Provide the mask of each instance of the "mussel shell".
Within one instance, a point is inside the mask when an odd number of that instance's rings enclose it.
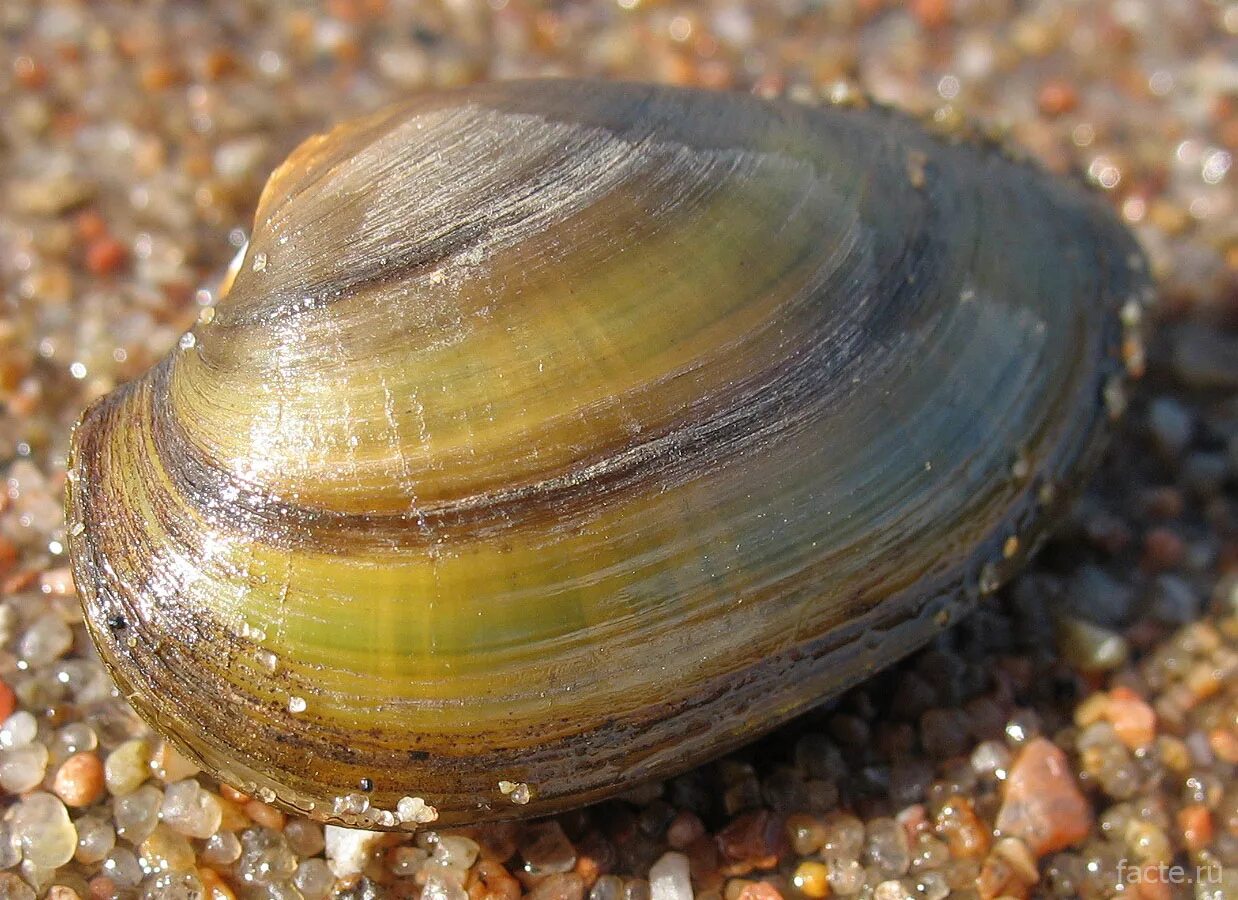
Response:
[[[1097,200],[989,147],[934,137],[908,118],[875,108],[806,108],[744,96],[640,85],[558,81],[499,84],[422,97],[306,141],[272,177],[260,202],[253,237],[226,301],[152,372],[91,406],[75,431],[69,496],[70,548],[88,622],[102,656],[138,711],[221,779],[322,820],[395,828],[400,797],[421,797],[448,823],[554,811],[681,770],[767,730],[914,648],[1005,577],[1037,542],[1095,455],[1119,330],[1115,309],[1147,288],[1134,244]]]

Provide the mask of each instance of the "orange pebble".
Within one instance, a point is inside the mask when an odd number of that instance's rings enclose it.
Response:
[[[1209,734],[1209,744],[1214,754],[1225,762],[1232,764],[1238,763],[1238,731],[1232,728],[1224,727],[1219,727],[1212,730]]]
[[[220,784],[220,794],[226,799],[235,803],[243,805],[249,802],[250,796],[241,792],[227,784]]]
[[[1213,827],[1211,814],[1207,807],[1202,804],[1192,804],[1182,808],[1177,814],[1177,821],[1182,833],[1183,842],[1187,849],[1193,853],[1208,846],[1213,840]]]
[[[16,699],[12,688],[4,681],[0,679],[0,720],[6,719],[14,712],[16,705]]]
[[[105,237],[107,233],[106,222],[97,210],[85,210],[76,217],[75,224],[79,238],[88,243]]]
[[[198,870],[198,876],[206,892],[203,900],[236,900],[236,895],[215,869],[204,867]]]
[[[746,884],[739,893],[737,900],[783,900],[783,896],[779,890],[767,882],[758,881]]]
[[[1049,740],[1037,737],[1023,748],[1012,765],[1005,783],[1003,801],[994,827],[1003,835],[1021,838],[1037,858],[1065,849],[1087,837],[1092,823],[1092,807],[1080,790],[1064,752]]]
[[[1139,878],[1130,885],[1132,900],[1172,900],[1173,895],[1169,882],[1161,870],[1156,865],[1148,865],[1142,871]]]
[[[42,87],[46,84],[47,76],[47,70],[29,56],[19,56],[14,60],[13,67],[15,79],[24,89],[37,89]]]
[[[276,831],[282,831],[286,820],[286,815],[274,807],[255,799],[244,804],[244,811],[249,818],[258,824]]]
[[[1071,112],[1078,106],[1078,95],[1073,85],[1068,81],[1061,79],[1054,79],[1044,83],[1038,94],[1037,101],[1041,112],[1048,116],[1052,117]]]
[[[1105,713],[1120,740],[1130,749],[1138,749],[1152,743],[1156,735],[1156,715],[1152,708],[1145,700],[1132,690],[1125,687],[1115,687],[1109,694],[1109,700]]]
[[[60,766],[53,779],[52,790],[65,804],[71,807],[87,806],[94,802],[102,795],[104,787],[104,767],[98,756],[94,752],[83,751],[68,757]]]
[[[957,795],[947,800],[936,817],[934,829],[946,842],[952,855],[956,857],[979,859],[987,854],[990,843],[990,831],[976,815],[970,800],[963,796]]]
[[[119,271],[126,262],[128,255],[126,247],[119,241],[109,236],[104,236],[89,243],[86,250],[85,263],[88,270],[93,274],[101,276],[112,275]]]
[[[914,16],[925,29],[938,29],[944,27],[950,23],[952,16],[950,0],[913,0],[911,11]]]

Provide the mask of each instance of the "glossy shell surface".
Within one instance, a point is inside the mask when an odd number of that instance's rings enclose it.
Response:
[[[271,178],[229,295],[157,368],[90,407],[75,432],[68,505],[72,558],[91,633],[118,682],[142,715],[228,783],[321,819],[380,828],[413,826],[424,802],[446,823],[550,812],[676,772],[763,732],[914,648],[1005,577],[1035,543],[1095,454],[1122,304],[1144,288],[1133,244],[1096,199],[987,147],[938,139],[907,118],[876,109],[808,108],[744,96],[635,85],[559,81],[501,84],[415,99],[306,141]]]

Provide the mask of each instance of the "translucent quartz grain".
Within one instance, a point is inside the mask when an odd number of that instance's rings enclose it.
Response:
[[[866,860],[882,871],[894,875],[900,875],[906,872],[910,864],[911,856],[905,829],[893,819],[884,817],[872,820],[869,824],[865,852]]]
[[[27,746],[0,752],[0,788],[11,794],[19,794],[32,789],[40,784],[44,777],[49,756],[47,748],[43,744],[35,743]]]
[[[12,873],[0,872],[0,895],[7,900],[36,900],[37,894],[20,877]]]
[[[827,832],[821,848],[822,858],[857,859],[864,845],[865,829],[863,824],[857,817],[843,813],[839,813],[829,817],[826,822]]]
[[[688,857],[682,853],[672,851],[666,853],[657,860],[649,871],[649,878],[652,900],[693,900],[693,891],[690,878]]]
[[[192,778],[170,784],[164,794],[161,813],[163,821],[176,831],[189,837],[202,839],[208,838],[218,830],[222,819],[222,807],[217,798]]]
[[[242,852],[242,847],[240,841],[232,831],[218,831],[207,839],[201,852],[201,857],[204,862],[214,866],[225,866],[229,865],[238,859]]]
[[[111,823],[105,819],[95,815],[86,815],[75,822],[78,837],[75,859],[82,864],[90,865],[102,861],[115,845],[115,831]]]
[[[302,857],[311,857],[316,855],[324,849],[325,843],[323,830],[322,826],[307,819],[293,817],[287,821],[283,833],[293,851]]]
[[[254,884],[269,885],[289,879],[296,870],[297,859],[283,835],[265,828],[257,827],[246,830],[240,837],[242,852],[236,864],[235,871],[243,881]]]
[[[442,834],[434,845],[432,856],[433,861],[441,866],[466,870],[471,867],[478,857],[480,847],[475,841],[461,835]]]
[[[309,858],[299,864],[293,878],[293,883],[307,900],[319,900],[327,895],[334,884],[335,879],[326,862],[320,858]]]
[[[0,820],[0,869],[8,869],[20,862],[21,858],[21,845],[19,836],[14,832],[10,823]]]
[[[429,855],[425,849],[413,846],[400,846],[387,851],[386,862],[391,872],[398,877],[404,878],[414,876],[427,862]]]
[[[589,892],[589,900],[621,900],[623,893],[623,881],[619,876],[607,874],[600,877]]]
[[[116,798],[113,804],[113,816],[118,836],[136,846],[149,836],[159,821],[160,808],[163,802],[163,793],[151,785],[144,785],[132,793]]]
[[[201,878],[189,871],[159,873],[148,877],[142,886],[141,900],[200,900],[207,896],[218,897],[217,893],[208,894]],[[268,900],[277,900],[273,897]]]
[[[18,646],[18,655],[32,666],[46,665],[62,656],[71,648],[73,639],[71,628],[57,614],[52,612],[39,617],[23,634]]]
[[[426,877],[421,896],[422,900],[467,900],[468,895],[463,887],[461,878],[455,870],[439,868],[429,872]]]
[[[63,803],[50,793],[37,792],[25,798],[15,809],[12,820],[13,829],[19,834],[25,859],[41,869],[53,869],[66,863],[73,857],[77,847],[77,832]]]

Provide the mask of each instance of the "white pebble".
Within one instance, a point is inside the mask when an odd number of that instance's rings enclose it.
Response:
[[[22,710],[14,713],[6,719],[0,727],[0,748],[11,749],[24,747],[31,743],[37,735],[38,728],[37,721],[30,712]]]
[[[424,798],[405,796],[398,801],[396,811],[399,820],[404,823],[426,824],[437,820],[438,814],[436,808],[425,803]]]
[[[384,833],[327,825],[324,832],[326,855],[331,871],[340,879],[361,873],[368,862],[379,841],[383,839]]]
[[[682,853],[672,851],[664,854],[650,869],[649,877],[652,900],[693,900],[694,895],[690,879],[688,857]]]

